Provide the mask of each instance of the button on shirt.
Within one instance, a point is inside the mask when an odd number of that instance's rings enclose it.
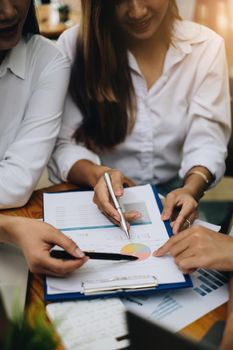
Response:
[[[68,95],[65,105],[62,127],[50,165],[50,176],[53,182],[66,181],[68,173],[75,162],[81,159],[88,159],[98,164],[102,163],[110,167],[117,168],[139,184],[148,183],[162,184],[179,175],[183,177],[192,167],[199,165],[208,168],[218,181],[224,175],[227,144],[230,134],[230,104],[228,78],[223,39],[210,29],[188,21],[177,21],[174,26],[172,42],[167,52],[162,74],[149,90],[135,58],[129,52],[129,62],[137,103],[136,123],[132,132],[126,138],[124,142],[116,146],[113,151],[95,154],[81,145],[76,145],[72,136],[82,119],[82,115]],[[78,28],[71,28],[60,37],[59,45],[73,62]]]
[[[69,61],[54,44],[37,34],[27,40],[23,39],[8,54],[0,66],[0,181],[0,209],[24,205],[29,198],[52,152],[60,127],[62,110],[69,77],[70,67]]]

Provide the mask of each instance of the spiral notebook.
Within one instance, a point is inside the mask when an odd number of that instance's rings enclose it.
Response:
[[[108,252],[137,255],[138,261],[106,261],[90,260],[78,270],[64,278],[55,278],[47,276],[45,280],[45,300],[50,301],[85,299],[106,296],[124,296],[151,293],[165,289],[191,287],[192,283],[190,277],[179,270],[171,256],[166,256],[158,258],[153,256],[153,252],[157,250],[172,234],[171,228],[168,221],[162,222],[161,217],[162,205],[155,187],[148,185],[126,188],[120,202],[124,211],[137,210],[142,216],[131,224],[129,240],[121,229],[109,221],[98,209],[92,200],[93,196],[93,191],[74,191],[55,193],[45,193],[43,199],[44,221],[53,225],[76,242],[82,250]]]

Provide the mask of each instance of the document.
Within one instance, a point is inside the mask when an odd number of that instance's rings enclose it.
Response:
[[[127,332],[127,328],[125,316],[125,308],[120,299],[112,298],[107,299],[102,299],[86,301],[78,301],[58,303],[54,303],[47,305],[46,309],[48,316],[55,326],[64,346],[68,350],[94,350],[98,349],[105,350],[113,350],[126,348],[129,344],[128,338],[126,340]]]
[[[138,298],[123,299],[126,308],[132,309],[148,317],[175,332],[180,331],[180,330],[209,312],[228,301],[229,297],[227,277],[223,274],[214,270],[199,269],[190,275],[193,283],[193,288],[159,292],[155,295],[136,297]]]
[[[160,246],[168,240],[169,236],[168,228],[161,219],[161,214],[153,191],[151,185],[144,185],[125,189],[124,195],[120,200],[123,211],[136,210],[141,213],[141,218],[133,223],[130,230],[130,241],[126,236],[124,232],[118,227],[113,224],[103,215],[92,201],[93,197],[93,191],[82,191],[59,193],[50,193],[44,194],[44,221],[52,224],[77,243],[80,248],[87,251],[106,252],[129,254],[133,254],[138,257],[138,261],[106,261],[90,260],[82,267],[70,275],[64,278],[46,277],[48,295],[54,295],[64,293],[75,293],[77,292],[85,294],[85,287],[91,283],[97,283],[111,281],[113,285],[127,280],[128,278],[136,284],[146,276],[152,276],[156,278],[159,286],[167,284],[172,288],[176,284],[183,283],[183,286],[187,286],[187,281],[185,277],[176,265],[171,255],[159,258],[153,256],[153,252],[157,250]]]

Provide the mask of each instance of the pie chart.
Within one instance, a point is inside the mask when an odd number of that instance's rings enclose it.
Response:
[[[121,254],[125,254],[130,255],[137,256],[139,260],[144,260],[148,258],[151,254],[151,251],[149,247],[143,244],[139,243],[131,243],[122,247],[121,252]]]

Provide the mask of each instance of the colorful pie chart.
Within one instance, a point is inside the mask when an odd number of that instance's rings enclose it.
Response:
[[[143,244],[139,243],[131,243],[126,245],[121,249],[121,253],[124,254],[136,256],[140,259],[138,260],[144,260],[148,258],[151,254],[151,251],[149,247]]]

